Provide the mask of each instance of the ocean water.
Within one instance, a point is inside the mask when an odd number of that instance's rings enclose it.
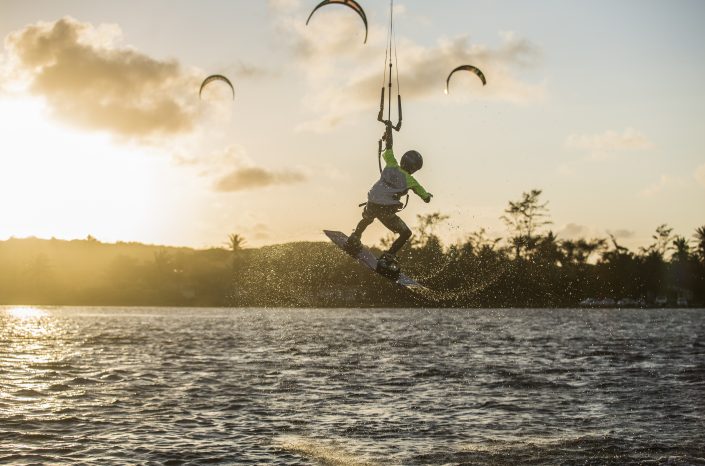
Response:
[[[457,310],[66,308],[0,307],[0,464],[315,464],[338,465],[375,464],[409,465],[444,464],[705,464],[705,310]]]

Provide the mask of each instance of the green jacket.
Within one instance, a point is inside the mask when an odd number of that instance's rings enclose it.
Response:
[[[385,167],[382,172],[380,178],[372,187],[368,193],[368,202],[381,205],[402,205],[400,198],[411,190],[425,201],[429,201],[430,195],[413,176],[401,168],[395,157],[392,149],[387,149],[381,154],[385,162]]]

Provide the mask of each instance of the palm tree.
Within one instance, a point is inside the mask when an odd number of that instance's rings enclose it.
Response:
[[[244,237],[238,234],[231,234],[228,236],[228,240],[227,244],[232,253],[232,262],[231,266],[234,274],[239,274],[242,270],[242,254],[243,246],[246,241],[245,241]]]
[[[702,227],[697,228],[694,235],[696,242],[696,249],[701,261],[705,262],[705,226],[700,226]]]
[[[678,262],[687,262],[690,256],[690,246],[688,241],[685,237],[681,236],[676,236],[673,242],[673,246],[675,250],[671,259]]]
[[[243,249],[243,246],[246,241],[242,235],[236,234],[231,234],[228,236],[228,240],[227,244],[229,248],[233,253],[237,253]]]

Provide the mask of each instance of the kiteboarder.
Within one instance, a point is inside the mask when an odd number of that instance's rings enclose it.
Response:
[[[385,143],[385,149],[381,156],[385,163],[385,167],[382,171],[380,178],[368,192],[368,200],[362,213],[362,218],[348,240],[346,248],[350,253],[354,254],[362,248],[361,237],[365,229],[376,219],[393,232],[399,235],[388,250],[379,258],[378,269],[382,272],[398,273],[400,269],[396,255],[412,235],[411,230],[397,214],[404,206],[400,198],[411,190],[419,196],[426,203],[430,202],[432,197],[412,175],[423,167],[423,159],[420,153],[414,150],[405,151],[399,164],[393,151],[392,123],[387,122],[383,139]]]
[[[411,150],[405,152],[398,163],[393,150],[393,131],[400,132],[402,125],[402,106],[394,20],[394,0],[390,0],[389,21],[379,111],[377,120],[385,125],[384,136],[379,140],[376,154],[381,178],[369,189],[367,202],[360,205],[365,207],[362,213],[362,217],[355,229],[349,237],[338,231],[324,230],[325,234],[339,247],[344,249],[366,266],[405,287],[415,286],[417,290],[420,285],[401,273],[396,255],[412,235],[411,230],[397,214],[407,205],[399,199],[405,195],[408,203],[408,190],[414,191],[426,203],[430,202],[433,196],[424,189],[412,175],[423,167],[423,159],[419,151]],[[361,237],[364,231],[376,218],[387,228],[398,235],[389,249],[378,258],[370,251],[362,245]],[[365,26],[365,43],[367,39],[368,22],[366,14],[360,5],[354,0],[323,0],[311,12],[306,22],[308,24],[315,12],[326,5],[338,4],[348,7],[358,13]],[[485,86],[486,80],[482,70],[472,65],[461,65],[452,70],[446,80],[446,95],[452,74],[462,70],[474,73]],[[397,120],[396,124],[392,123],[393,71],[396,64]],[[387,114],[385,119],[385,83],[388,90],[387,99]],[[385,151],[381,150],[385,142]]]

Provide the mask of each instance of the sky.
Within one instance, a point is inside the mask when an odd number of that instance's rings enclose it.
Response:
[[[376,121],[383,75],[389,2],[361,1],[369,22],[369,38],[365,45],[363,21],[352,10],[335,4],[321,9],[305,24],[317,1],[291,0],[110,1],[104,0],[0,0],[0,239],[31,236],[74,239],[92,236],[104,242],[131,241],[202,248],[223,245],[231,232],[245,236],[248,246],[307,240],[325,240],[321,229],[353,230],[367,192],[378,177],[376,144],[384,127]],[[416,149],[424,155],[424,167],[415,177],[435,197],[429,205],[414,197],[400,215],[413,227],[417,215],[440,212],[449,216],[438,232],[451,243],[482,227],[495,237],[508,235],[501,218],[508,202],[533,189],[542,189],[554,223],[549,227],[563,239],[615,236],[628,247],[647,246],[656,227],[665,222],[687,238],[705,222],[705,65],[703,58],[705,3],[698,0],[657,1],[649,0],[592,1],[396,0],[394,16],[404,123],[395,136],[395,153]],[[478,66],[488,79],[485,87],[471,73],[454,75],[448,96],[443,93],[447,73],[461,63]],[[210,74],[226,74],[235,85],[235,100],[222,82],[209,85],[199,100],[199,83]],[[384,235],[383,227],[373,226],[362,240],[370,244]]]

